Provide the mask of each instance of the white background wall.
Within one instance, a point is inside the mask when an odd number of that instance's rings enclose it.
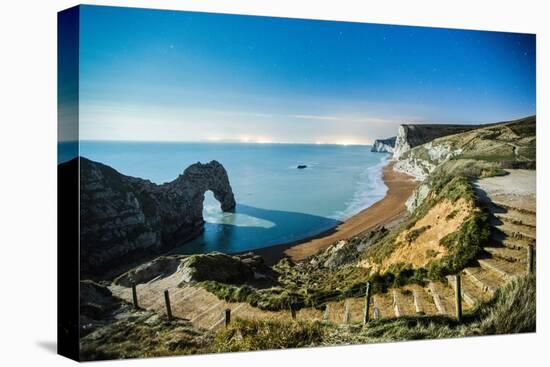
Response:
[[[56,11],[78,4],[72,1],[56,0],[29,1],[12,0],[1,2],[0,23],[0,173],[0,365],[68,365],[72,362],[55,354],[56,330]],[[169,1],[165,0],[89,1],[85,3],[308,18],[447,27],[537,33],[538,129],[538,262],[538,334],[399,343],[362,346],[322,348],[268,352],[244,353],[100,363],[96,365],[139,366],[204,366],[209,365],[242,366],[327,365],[340,366],[352,364],[394,366],[459,366],[474,365],[523,366],[544,364],[550,337],[549,296],[548,246],[549,200],[545,186],[550,184],[548,162],[549,144],[543,143],[550,138],[548,115],[550,60],[548,14],[544,1],[432,0],[375,1],[235,0]]]

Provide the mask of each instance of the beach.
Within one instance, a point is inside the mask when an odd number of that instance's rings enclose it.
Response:
[[[395,162],[390,162],[383,168],[383,180],[388,189],[384,198],[333,228],[318,235],[290,243],[277,245],[255,250],[253,251],[263,257],[268,264],[273,264],[286,256],[296,263],[328,247],[337,241],[349,238],[381,225],[388,225],[401,217],[406,211],[405,203],[419,183],[410,176],[392,169]]]

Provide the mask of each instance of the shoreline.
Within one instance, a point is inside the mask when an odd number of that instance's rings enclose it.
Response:
[[[340,240],[352,237],[381,225],[387,225],[401,217],[406,211],[405,203],[419,183],[412,176],[393,170],[394,161],[390,161],[383,169],[383,180],[388,189],[385,196],[380,200],[334,227],[316,235],[295,241],[252,250],[256,254],[262,256],[268,265],[272,265],[285,257],[297,262],[302,260],[326,248]]]

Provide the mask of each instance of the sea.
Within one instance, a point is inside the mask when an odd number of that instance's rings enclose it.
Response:
[[[388,154],[370,152],[370,145],[287,144],[233,143],[144,142],[80,141],[80,156],[106,164],[127,175],[143,178],[159,184],[172,181],[190,165],[197,162],[219,161],[227,171],[237,204],[235,211],[231,213],[224,213],[210,191],[205,194],[203,215],[206,223],[204,233],[199,237],[178,247],[175,252],[182,253],[203,253],[213,251],[236,253],[299,240],[326,231],[381,199],[388,190],[382,179],[382,170],[388,159]],[[69,145],[59,150],[59,161],[65,160],[72,155],[65,152],[69,149]],[[297,165],[307,165],[306,169],[298,169]]]

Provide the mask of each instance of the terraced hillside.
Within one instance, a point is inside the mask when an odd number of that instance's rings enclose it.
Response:
[[[477,197],[491,214],[490,222],[492,230],[490,239],[475,262],[461,270],[462,299],[465,311],[472,309],[481,302],[489,300],[497,289],[513,278],[527,272],[527,249],[529,245],[535,245],[536,231],[535,200],[535,171],[519,170],[508,170],[508,175],[482,179],[475,183]],[[251,306],[248,302],[228,302],[220,299],[197,284],[182,282],[182,274],[180,269],[137,286],[138,300],[140,307],[165,313],[164,290],[169,290],[172,312],[175,317],[190,320],[196,327],[213,330],[223,325],[223,312],[228,308],[232,310],[231,317],[254,320],[292,320],[291,310],[270,311]],[[454,276],[448,274],[445,281],[427,281],[423,285],[413,283],[397,287],[391,287],[385,292],[377,292],[372,296],[369,311],[369,319],[398,317],[409,315],[455,315]],[[347,298],[327,296],[319,301],[317,307],[303,307],[294,314],[297,320],[318,320],[337,324],[362,322],[364,318],[365,298],[356,296]],[[110,288],[114,295],[131,302],[132,298],[131,288],[112,284]]]

